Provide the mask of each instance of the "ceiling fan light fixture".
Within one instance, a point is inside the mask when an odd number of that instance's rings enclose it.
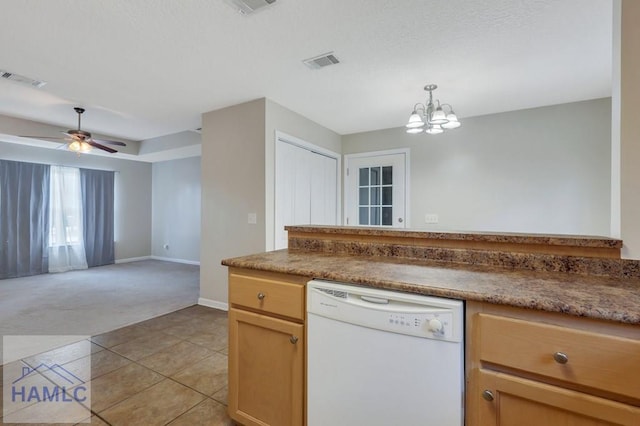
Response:
[[[75,140],[68,144],[68,150],[78,153],[87,153],[91,151],[92,147],[89,143],[82,141]]]

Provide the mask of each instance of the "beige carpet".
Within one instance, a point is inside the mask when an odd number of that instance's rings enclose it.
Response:
[[[0,280],[0,335],[95,335],[183,308],[197,303],[199,291],[199,266],[152,260],[96,267],[86,270],[11,279]],[[0,351],[3,346],[0,338]]]

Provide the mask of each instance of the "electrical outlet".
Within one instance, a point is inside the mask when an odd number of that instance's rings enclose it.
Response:
[[[257,224],[257,214],[255,213],[249,213],[248,216],[248,224]]]
[[[425,223],[430,224],[437,224],[439,221],[438,214],[426,214],[425,217]]]

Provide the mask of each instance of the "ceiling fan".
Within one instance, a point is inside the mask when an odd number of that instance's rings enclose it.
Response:
[[[104,145],[108,145],[127,146],[123,142],[107,140],[102,140],[93,138],[90,132],[81,130],[81,116],[85,111],[85,109],[80,107],[74,107],[74,109],[78,115],[78,125],[77,129],[72,129],[62,132],[67,137],[53,137],[31,136],[20,136],[27,138],[58,140],[62,140],[66,141],[67,149],[79,153],[85,153],[91,151],[94,147],[110,153],[115,153],[119,151]]]

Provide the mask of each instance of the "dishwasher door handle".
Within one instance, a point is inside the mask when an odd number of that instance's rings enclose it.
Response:
[[[360,298],[365,301],[368,302],[376,304],[389,304],[389,299],[361,295]]]

